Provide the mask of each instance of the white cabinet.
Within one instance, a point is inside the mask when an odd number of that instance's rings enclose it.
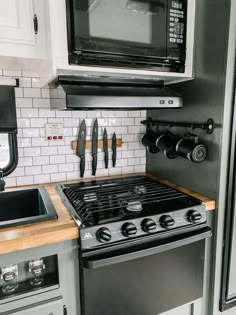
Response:
[[[36,41],[35,36],[33,21],[34,11],[33,4],[32,0],[21,0],[23,1],[15,0],[0,0],[0,42],[3,43],[26,44],[27,45],[35,45]]]
[[[48,61],[48,48],[47,27],[48,19],[47,21],[48,11],[47,7],[48,3],[47,0],[0,0],[0,64],[4,65],[5,68],[13,68],[17,66],[25,70],[37,70],[37,66],[39,68],[38,60]],[[37,32],[36,29],[36,21],[37,23]]]

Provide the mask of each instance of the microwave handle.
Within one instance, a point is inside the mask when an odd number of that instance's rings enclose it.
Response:
[[[107,255],[96,255],[88,257],[82,257],[83,267],[90,269],[94,269],[114,264],[128,261],[149,256],[180,247],[186,245],[209,238],[212,235],[210,227],[206,227],[196,232],[196,231],[188,234],[188,237],[184,234],[176,240],[171,241],[167,239],[167,241],[161,244],[154,246],[150,247],[150,245],[145,248],[137,249],[128,253],[121,254],[118,250],[111,252],[108,257]]]

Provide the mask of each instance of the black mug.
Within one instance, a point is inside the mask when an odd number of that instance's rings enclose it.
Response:
[[[181,156],[195,163],[200,163],[204,161],[207,157],[208,153],[207,147],[203,144],[196,143],[196,141],[189,139],[187,139],[181,138],[176,145],[176,152]]]
[[[169,132],[165,132],[158,137],[156,141],[156,146],[160,151],[164,153],[164,154],[167,158],[172,159],[176,158],[178,155],[178,153],[176,151],[176,145],[179,139],[171,133]]]
[[[141,142],[148,150],[149,152],[154,154],[159,152],[159,150],[156,146],[156,139],[157,139],[159,135],[152,130],[150,129],[149,128],[146,132],[146,134],[142,137]]]

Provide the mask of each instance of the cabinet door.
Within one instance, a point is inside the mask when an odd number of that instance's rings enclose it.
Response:
[[[23,308],[9,312],[6,314],[13,315],[64,315],[63,306],[62,300],[55,300],[57,301],[52,301],[48,303],[45,303],[41,305],[31,306],[27,306]]]
[[[33,0],[0,0],[0,42],[13,43],[18,44],[22,44],[35,45],[35,36],[33,19],[34,15],[33,4]]]

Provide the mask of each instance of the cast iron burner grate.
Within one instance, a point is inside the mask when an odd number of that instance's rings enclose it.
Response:
[[[189,196],[168,186],[164,185],[144,176],[131,177],[111,180],[103,180],[67,185],[62,185],[63,192],[76,212],[83,226],[92,226],[129,219],[173,211],[202,204],[200,200]]]

